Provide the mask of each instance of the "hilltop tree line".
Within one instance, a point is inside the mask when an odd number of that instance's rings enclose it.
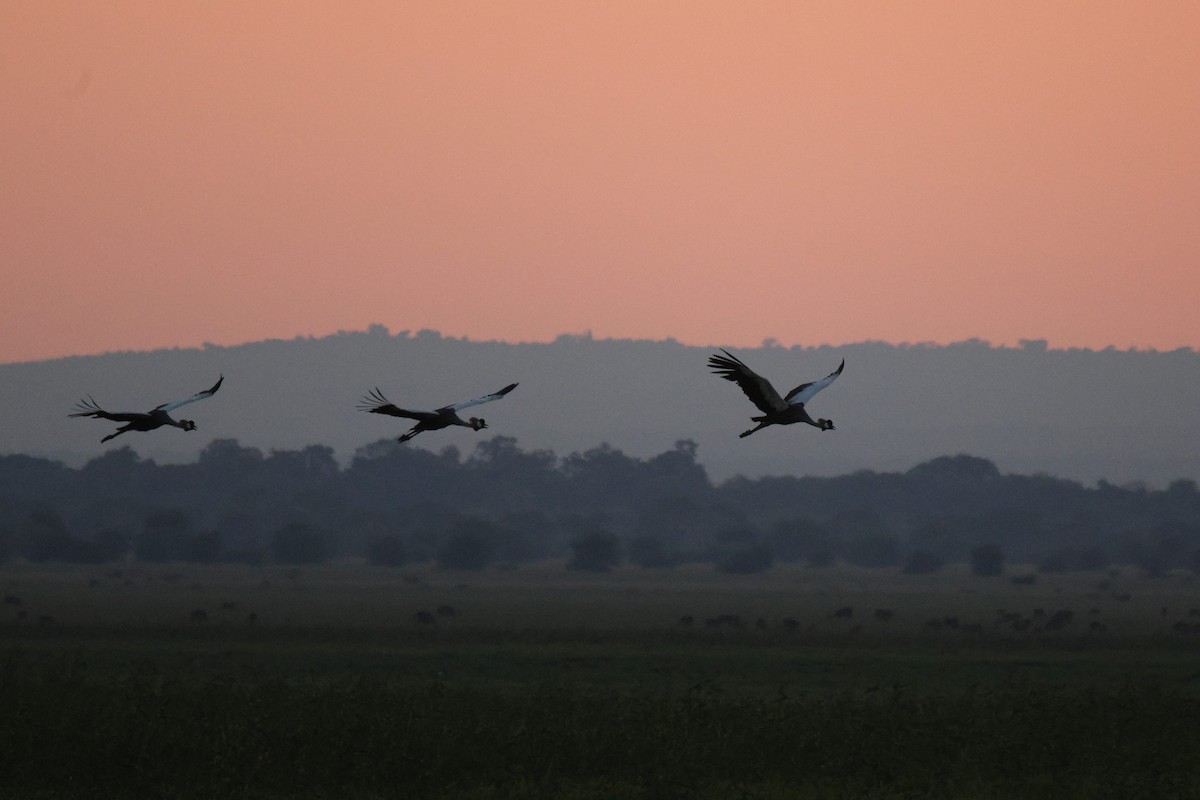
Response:
[[[979,574],[1001,574],[1011,564],[1033,565],[1042,572],[1104,569],[1114,564],[1133,564],[1155,575],[1180,567],[1200,571],[1200,494],[1194,481],[1177,479],[1165,491],[1101,482],[1093,487],[1045,475],[1003,475],[991,461],[966,455],[938,457],[901,473],[862,471],[836,477],[737,477],[714,485],[689,440],[645,460],[604,445],[563,457],[544,450],[523,450],[513,438],[495,437],[480,443],[469,457],[451,446],[437,453],[384,440],[365,447],[343,468],[325,446],[265,453],[232,440],[215,440],[189,465],[160,465],[125,448],[111,450],[78,469],[50,460],[21,455],[0,456],[0,561],[105,563],[118,561],[167,562],[311,563],[358,557],[382,566],[431,561],[445,568],[468,570],[552,558],[564,559],[571,569],[602,570],[626,563],[659,570],[702,561],[728,573],[754,573],[778,563],[803,563],[816,567],[841,562],[913,572],[936,572],[949,562],[968,562]]]

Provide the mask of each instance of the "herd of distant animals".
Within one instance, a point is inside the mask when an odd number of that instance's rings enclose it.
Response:
[[[824,431],[835,430],[832,420],[821,418],[813,420],[805,406],[819,392],[830,385],[844,370],[844,358],[836,370],[821,380],[801,384],[782,397],[772,384],[726,350],[709,358],[708,365],[715,374],[736,384],[763,414],[749,418],[758,425],[739,434],[742,439],[769,425],[785,425],[802,422]],[[501,399],[518,386],[514,382],[496,392],[474,399],[441,407],[433,411],[403,409],[392,403],[376,387],[356,405],[361,411],[415,420],[416,424],[397,439],[401,444],[426,431],[432,431],[454,426],[467,427],[477,431],[488,427],[484,419],[473,417],[463,420],[457,413],[468,408]],[[114,432],[102,438],[102,444],[128,431],[146,432],[170,425],[186,431],[196,430],[195,421],[171,418],[170,412],[187,404],[212,397],[222,387],[222,374],[212,387],[182,400],[162,404],[147,412],[110,412],[103,409],[89,396],[77,404],[77,410],[68,416],[103,419],[124,424]]]

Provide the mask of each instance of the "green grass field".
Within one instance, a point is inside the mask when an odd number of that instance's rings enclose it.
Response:
[[[950,570],[933,577],[873,570],[778,568],[761,575],[731,577],[700,568],[586,575],[550,563],[479,573],[452,573],[417,567],[390,571],[356,564],[296,569],[192,566],[93,568],[9,564],[0,569],[0,631],[5,709],[0,718],[0,796],[36,798],[79,797],[720,797],[1200,797],[1200,615],[1200,589],[1187,574],[1149,580],[1135,573],[1040,576],[1032,586]],[[1050,625],[1055,612],[1068,610],[1071,621]]]

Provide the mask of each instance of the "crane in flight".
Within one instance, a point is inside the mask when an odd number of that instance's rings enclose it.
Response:
[[[402,409],[391,403],[377,387],[363,398],[357,406],[362,411],[416,420],[416,424],[406,433],[397,438],[400,443],[404,443],[422,432],[438,430],[452,426],[469,427],[476,431],[488,427],[484,419],[474,417],[464,420],[458,415],[459,411],[481,404],[501,399],[514,389],[519,384],[513,383],[496,392],[474,399],[441,407],[432,411]]]
[[[216,383],[210,388],[182,400],[162,404],[147,412],[109,412],[101,408],[90,395],[76,405],[76,412],[69,414],[70,417],[88,417],[126,423],[116,431],[102,438],[101,443],[106,442],[126,432],[132,431],[147,432],[165,426],[172,426],[187,431],[196,430],[195,421],[185,419],[175,420],[170,416],[170,412],[187,404],[212,397],[219,389],[223,381],[223,374]]]
[[[832,420],[822,418],[814,420],[807,411],[805,406],[816,394],[831,384],[844,370],[844,358],[836,370],[821,380],[801,384],[782,397],[771,383],[753,371],[739,359],[722,348],[723,355],[710,356],[708,363],[713,372],[726,380],[736,383],[763,415],[750,418],[759,425],[740,434],[741,439],[769,425],[784,425],[802,422],[813,426],[823,431],[835,430]]]

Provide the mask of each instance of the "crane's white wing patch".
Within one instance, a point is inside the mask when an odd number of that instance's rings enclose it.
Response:
[[[467,408],[501,399],[515,388],[519,384],[513,383],[494,393],[474,399],[442,407],[455,411],[459,411]]]
[[[821,380],[800,385],[787,394],[786,399],[789,405],[798,405],[807,403],[819,392],[833,383],[841,373],[844,367],[844,358],[839,368]]]
[[[195,394],[185,399],[171,403],[167,403],[157,406],[155,410],[160,410],[168,413],[175,409],[190,403],[208,398],[214,395],[220,387],[223,381],[223,374],[216,383],[209,389]]]

